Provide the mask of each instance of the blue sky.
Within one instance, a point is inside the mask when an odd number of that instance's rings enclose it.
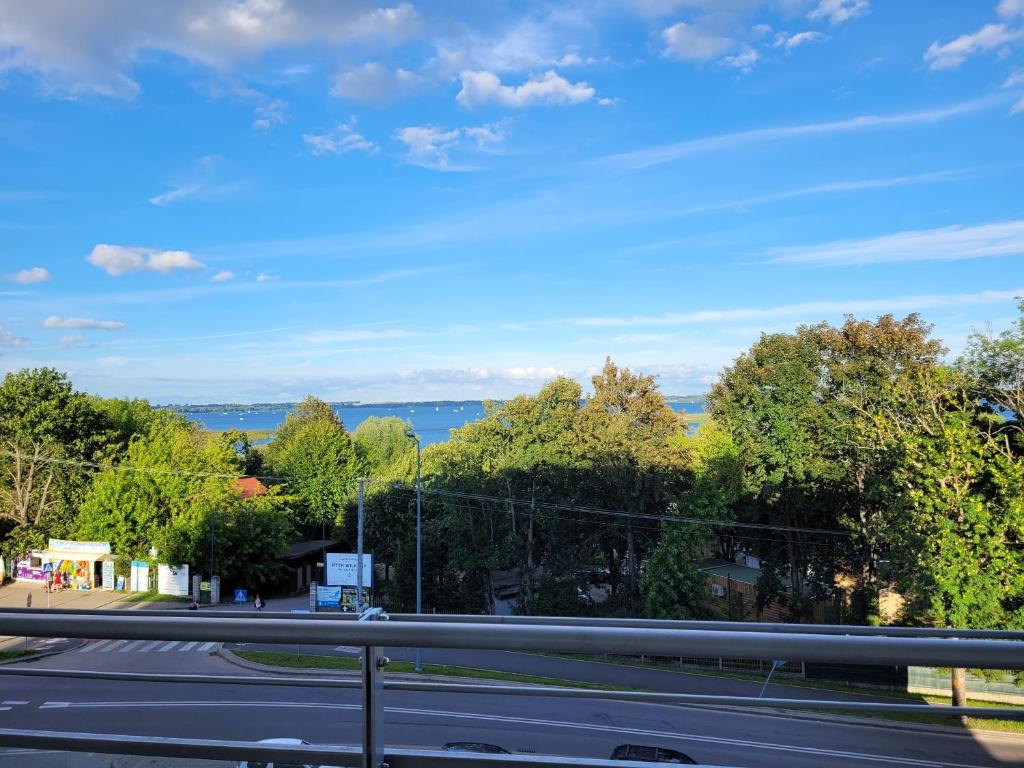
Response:
[[[764,332],[792,330],[799,323],[920,311],[955,354],[973,330],[1006,328],[1024,291],[1024,0],[637,0],[552,3],[337,3],[324,0],[224,0],[139,3],[129,0],[38,1],[0,5],[0,369],[55,365],[88,391],[168,402],[292,400],[310,392],[336,401],[500,397],[531,391],[559,372],[585,380],[610,354],[616,362],[659,375],[669,394],[704,392],[717,373]]]

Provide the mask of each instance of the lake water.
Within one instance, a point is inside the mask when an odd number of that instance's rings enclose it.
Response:
[[[423,445],[446,441],[449,437],[451,429],[460,427],[484,416],[483,402],[474,401],[462,403],[421,403],[386,405],[364,405],[336,407],[335,411],[350,432],[369,417],[396,417],[412,422],[414,430],[421,435]],[[288,409],[266,411],[238,411],[186,413],[187,418],[200,424],[207,429],[219,431],[229,429],[264,430],[274,430],[284,422]],[[669,403],[676,412],[701,413],[705,407],[703,402],[690,403]]]

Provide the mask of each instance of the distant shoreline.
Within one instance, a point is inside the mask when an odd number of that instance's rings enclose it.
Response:
[[[278,403],[250,403],[162,404],[153,406],[154,408],[184,413],[192,413],[243,412],[268,412],[286,410],[291,410],[298,403],[294,402],[280,402]],[[473,405],[485,402],[506,402],[499,399],[477,399],[471,400],[394,401],[367,403],[356,401],[341,401],[327,403],[334,408],[389,407],[443,407]],[[667,403],[691,403],[700,402],[706,399],[706,395],[689,395],[685,396],[664,396]]]

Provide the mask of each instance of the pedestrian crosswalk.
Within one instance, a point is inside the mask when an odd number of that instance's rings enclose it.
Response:
[[[104,639],[106,640],[90,641],[75,652],[80,653],[94,653],[98,654],[136,652],[148,652],[165,653],[199,651],[197,652],[210,652],[220,645],[216,642],[180,641],[118,640]]]

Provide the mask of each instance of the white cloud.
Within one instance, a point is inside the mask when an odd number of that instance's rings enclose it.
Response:
[[[256,61],[271,51],[302,46],[321,46],[332,48],[361,41],[379,46],[400,44],[418,32],[422,20],[410,3],[370,9],[361,4],[334,2],[286,2],[282,0],[184,0],[172,3],[140,3],[117,0],[66,3],[61,0],[34,0],[28,3],[0,3],[0,50],[6,50],[5,67],[36,75],[50,92],[74,95],[85,93],[131,98],[140,90],[130,75],[135,64],[155,51],[168,53],[195,64],[226,71],[245,61]]]
[[[1018,70],[1011,73],[1003,83],[1002,88],[1010,88],[1024,85],[1024,70]]]
[[[55,315],[47,318],[43,321],[43,326],[47,328],[78,329],[103,330],[121,330],[126,327],[125,323],[111,320],[100,320],[92,318],[78,317],[72,317],[64,318]]]
[[[465,127],[446,130],[430,125],[404,127],[395,132],[394,138],[407,147],[406,161],[414,165],[435,170],[454,171],[474,170],[475,167],[452,163],[450,157],[451,151],[464,147],[466,138],[473,140],[478,150],[490,150],[503,143],[506,137],[504,122],[495,122],[476,126]]]
[[[997,11],[1001,17],[1008,18],[1018,15],[1024,15],[1024,0],[1000,0]]]
[[[272,99],[266,103],[255,107],[254,111],[256,118],[252,125],[253,130],[264,133],[273,129],[275,127],[287,123],[289,119],[287,112],[287,103],[280,99]]]
[[[103,269],[111,276],[118,276],[139,271],[157,271],[167,275],[176,270],[202,269],[205,265],[197,260],[188,251],[164,251],[150,248],[122,246],[106,244],[97,244],[86,259],[93,265]]]
[[[1014,104],[1011,108],[1010,113],[1011,115],[1015,115],[1024,112],[1024,99],[1021,99]]]
[[[6,276],[5,279],[21,284],[32,284],[51,280],[53,277],[47,268],[40,267],[34,267],[21,270],[13,274]]]
[[[279,278],[276,276],[266,272],[262,272],[257,275],[256,280],[258,282],[266,282],[278,280]]]
[[[221,270],[211,277],[211,282],[219,283],[231,281],[237,277],[236,274],[228,270]]]
[[[790,34],[783,32],[777,34],[772,46],[777,48],[782,47],[788,52],[794,48],[806,43],[818,41],[825,39],[825,35],[816,31],[804,31],[790,35]]]
[[[940,45],[937,41],[932,43],[923,55],[931,70],[939,70],[955,68],[961,65],[969,56],[1001,48],[1024,38],[1024,29],[1011,29],[1002,24],[987,24],[975,33],[962,35],[948,43]]]
[[[1006,101],[1006,96],[983,98],[928,110],[882,115],[867,115],[821,123],[812,123],[772,128],[754,129],[689,140],[607,156],[596,161],[599,165],[612,166],[624,171],[635,171],[700,153],[733,149],[743,145],[826,134],[853,132],[877,128],[940,122],[950,118],[983,110]]]
[[[680,22],[663,30],[662,37],[665,45],[662,51],[663,55],[670,58],[681,60],[702,62],[718,57],[730,49],[735,44],[731,38],[719,35],[685,23]]]
[[[434,66],[439,77],[446,78],[453,77],[466,70],[503,73],[516,72],[540,72],[555,67],[576,67],[596,62],[593,58],[579,54],[580,47],[592,33],[593,19],[587,14],[564,4],[550,4],[546,11],[529,13],[513,23],[500,25],[497,34],[482,34],[462,28],[439,42]]]
[[[392,69],[378,62],[370,61],[357,68],[340,74],[335,77],[331,92],[333,96],[375,104],[385,104],[410,94],[427,82],[424,78],[408,70],[400,68]]]
[[[838,241],[817,245],[774,249],[771,262],[835,266],[927,261],[951,261],[1024,254],[1024,219],[973,226],[952,226],[920,231],[906,231],[874,238]]]
[[[375,153],[380,149],[376,143],[367,139],[354,129],[355,120],[353,119],[324,134],[303,134],[302,139],[316,157],[330,154],[339,155],[355,152]]]
[[[616,316],[568,318],[565,323],[581,327],[599,327],[674,326],[716,324],[731,322],[761,322],[781,318],[811,319],[819,320],[823,317],[850,314],[866,315],[875,313],[904,312],[1014,302],[1024,293],[1024,287],[1012,290],[985,291],[974,293],[935,295],[914,295],[885,298],[815,301],[761,308],[752,307],[714,310],[705,310],[648,316]]]
[[[12,332],[3,328],[0,328],[0,349],[10,346],[20,346],[30,343],[30,340],[26,338],[18,336]]]
[[[832,25],[838,25],[868,12],[870,8],[869,0],[821,0],[817,7],[808,14],[808,18],[812,20],[827,20]]]
[[[396,139],[407,146],[407,160],[412,164],[435,169],[450,169],[449,152],[456,144],[462,135],[461,129],[456,129],[445,131],[431,125],[405,127],[396,131],[394,135]]]
[[[80,344],[85,338],[79,334],[69,334],[61,337],[58,343],[62,348],[71,348]]]
[[[719,62],[724,66],[736,69],[745,74],[751,72],[756,64],[760,59],[759,53],[753,48],[746,46],[740,53],[733,56],[725,57]]]
[[[583,103],[594,99],[596,92],[594,88],[585,82],[572,83],[551,70],[540,76],[533,76],[520,86],[504,85],[494,72],[465,70],[460,74],[461,88],[456,98],[463,107],[471,108],[493,102],[508,107],[518,108],[542,105],[571,105]]]

